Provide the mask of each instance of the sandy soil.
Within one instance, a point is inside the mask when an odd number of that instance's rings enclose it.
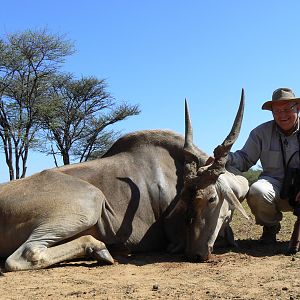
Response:
[[[211,261],[206,263],[189,263],[184,261],[184,257],[180,255],[169,255],[161,253],[142,255],[135,255],[125,258],[118,258],[118,262],[111,266],[99,266],[93,261],[80,261],[64,263],[49,269],[11,273],[5,273],[0,278],[1,292],[0,299],[133,299],[272,299],[300,299],[300,253],[294,256],[284,256],[287,246],[294,218],[291,214],[286,214],[282,225],[282,229],[278,237],[280,242],[271,246],[261,246],[257,240],[259,237],[261,228],[236,216],[233,221],[233,227],[239,248],[235,249],[217,249]]]

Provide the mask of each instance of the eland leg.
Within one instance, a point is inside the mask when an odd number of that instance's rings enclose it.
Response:
[[[78,258],[82,258],[87,256],[91,256],[100,262],[105,262],[113,265],[114,261],[104,243],[96,239],[90,235],[85,235],[69,242],[48,248],[43,242],[26,242],[22,245],[6,260],[5,267],[6,271],[15,271],[45,268],[55,264],[61,262]]]

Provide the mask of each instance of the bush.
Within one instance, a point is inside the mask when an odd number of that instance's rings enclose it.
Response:
[[[257,181],[258,178],[262,171],[261,169],[252,169],[248,170],[249,171],[243,173],[243,175],[248,181],[250,186],[253,182]]]

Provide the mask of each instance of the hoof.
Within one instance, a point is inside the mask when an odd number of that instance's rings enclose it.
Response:
[[[90,256],[95,259],[99,262],[103,262],[109,264],[114,264],[114,260],[110,253],[109,252],[105,247],[104,249],[98,250],[91,250],[90,252]]]
[[[297,242],[293,245],[290,245],[286,253],[286,255],[295,255],[299,250],[300,243],[299,241]]]
[[[287,249],[289,250],[286,251],[286,255],[295,255],[298,251],[299,250],[295,247],[291,247]]]

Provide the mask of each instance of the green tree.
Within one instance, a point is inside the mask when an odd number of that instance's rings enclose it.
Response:
[[[41,150],[53,155],[56,161],[55,154],[61,155],[64,165],[69,164],[72,157],[82,162],[93,158],[92,152],[103,153],[112,144],[117,134],[113,131],[106,131],[107,126],[127,118],[127,117],[139,114],[139,109],[137,105],[131,105],[124,103],[117,105],[115,99],[107,92],[107,88],[105,80],[100,80],[94,77],[83,77],[80,79],[75,79],[72,75],[58,76],[52,83],[52,86],[47,96],[49,102],[49,106],[41,106],[48,111],[42,113],[42,121],[46,134],[45,139],[50,142],[48,149]]]
[[[39,110],[44,100],[48,90],[48,83],[51,77],[58,72],[66,57],[74,52],[72,43],[68,41],[60,35],[47,33],[47,30],[39,30],[33,31],[29,30],[19,33],[9,34],[0,40],[0,139],[9,171],[9,176],[10,180],[25,177],[26,171],[26,166],[29,148],[37,146],[36,136],[39,129],[37,121],[39,118]]]

